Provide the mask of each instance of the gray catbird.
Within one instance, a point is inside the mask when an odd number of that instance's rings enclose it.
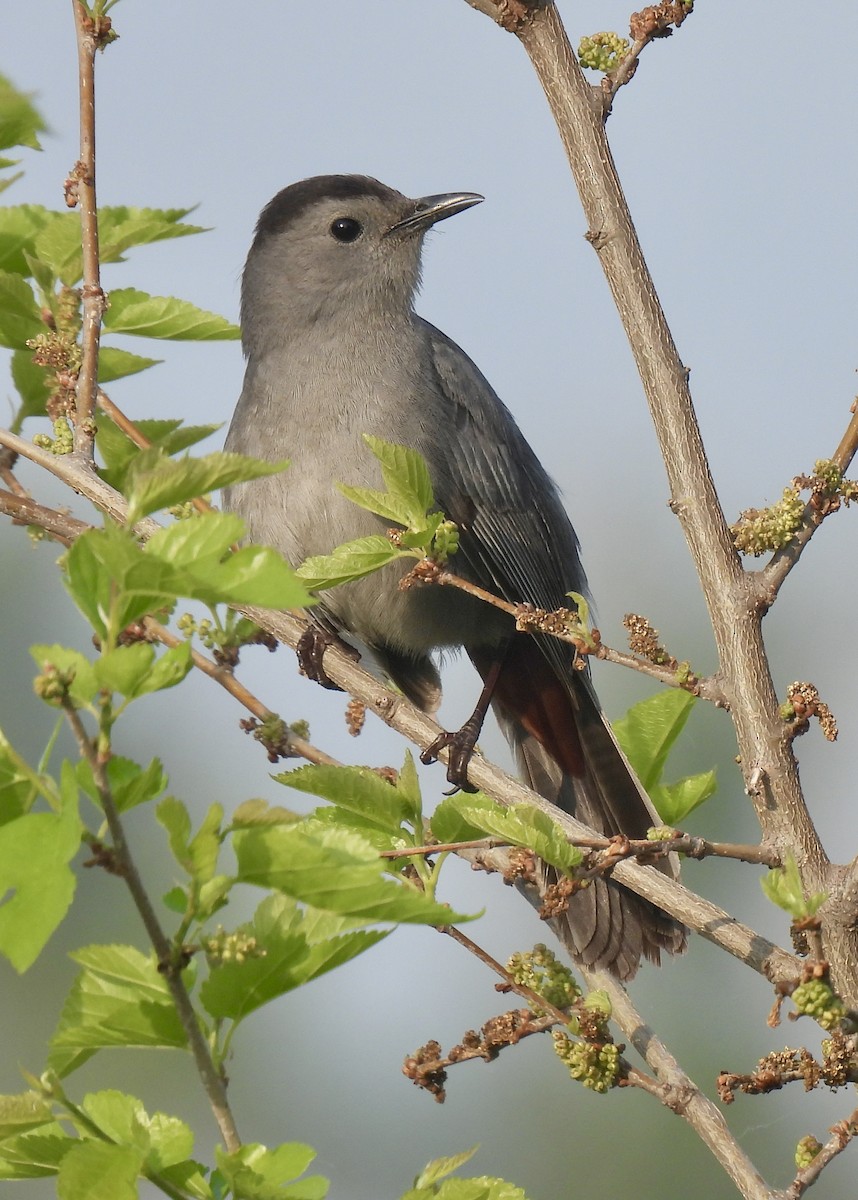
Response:
[[[457,345],[413,312],[424,235],[435,223],[480,202],[478,194],[458,193],[413,200],[369,177],[341,175],[310,178],[283,189],[262,211],[243,276],[241,318],[247,376],[225,445],[229,451],[292,462],[283,474],[226,489],[224,505],[244,517],[251,541],[274,545],[294,564],[389,525],[343,498],[334,482],[377,488],[377,464],[361,437],[366,432],[416,449],[427,462],[439,507],[460,527],[460,547],[453,564],[459,574],[510,601],[527,601],[549,610],[568,604],[567,592],[586,590],[576,537],[556,491],[510,414],[475,365]],[[391,564],[378,573],[327,592],[313,615],[328,631],[354,635],[409,698],[430,713],[440,702],[440,678],[430,653],[442,647],[463,647],[485,681],[492,685],[491,704],[527,782],[543,796],[601,832],[640,838],[658,818],[622,756],[603,718],[587,673],[571,669],[569,648],[555,638],[514,633],[512,618],[458,590],[430,586],[398,589],[402,570]],[[623,979],[633,976],[643,955],[658,962],[660,949],[675,953],[685,945],[684,929],[664,912],[611,880],[599,880],[571,897],[568,910],[555,926],[575,958],[584,965],[606,967]],[[464,782],[468,755],[454,739],[455,782]],[[477,734],[473,725],[462,732],[468,748]]]

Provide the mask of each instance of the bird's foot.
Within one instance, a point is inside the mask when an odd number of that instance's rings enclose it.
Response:
[[[449,750],[447,765],[447,779],[453,786],[452,791],[446,794],[454,794],[457,789],[472,794],[479,789],[469,782],[467,776],[469,766],[480,730],[481,724],[471,719],[464,724],[458,731],[444,731],[420,754],[420,759],[423,764],[430,764],[436,761],[440,752],[445,749]]]
[[[360,656],[354,648],[319,626],[311,626],[300,636],[296,649],[300,673],[327,689],[343,691],[343,689],[330,678],[324,669],[323,660],[325,652],[330,646],[337,646],[358,661]]]

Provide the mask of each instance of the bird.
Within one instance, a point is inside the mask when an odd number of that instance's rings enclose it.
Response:
[[[241,281],[241,329],[247,371],[224,447],[244,455],[291,461],[287,471],[225,488],[223,506],[243,518],[249,541],[276,547],[293,566],[359,537],[385,532],[390,522],[349,502],[335,483],[375,488],[377,464],[363,440],[366,433],[411,448],[425,458],[438,506],[460,531],[455,573],[504,599],[550,610],[569,605],[568,593],[587,593],[577,538],[556,487],[498,395],[472,360],[455,342],[416,313],[424,237],[438,223],[483,201],[477,193],[457,192],[411,198],[369,176],[344,174],[306,178],[280,191],[261,211]],[[658,815],[617,744],[599,704],[588,670],[573,669],[569,647],[549,635],[516,633],[512,616],[462,591],[432,586],[399,588],[406,566],[392,562],[378,572],[321,593],[312,620],[321,642],[304,642],[302,663],[326,683],[321,657],[312,650],[334,637],[357,643],[412,703],[433,714],[442,696],[436,652],[462,647],[484,681],[483,709],[489,702],[527,784],[550,802],[605,836],[645,837]],[[569,898],[568,910],[551,923],[576,962],[628,981],[644,960],[683,950],[687,933],[677,920],[612,879],[598,878]],[[479,718],[451,736],[452,782],[467,786],[467,763],[479,723]],[[542,865],[543,888],[556,877]],[[675,866],[665,859],[661,869],[675,875]]]

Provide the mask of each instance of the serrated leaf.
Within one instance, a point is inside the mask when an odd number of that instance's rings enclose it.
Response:
[[[46,131],[47,126],[32,101],[32,95],[19,91],[6,76],[0,75],[0,150],[18,146],[26,146],[35,150],[41,149],[37,134]]]
[[[717,778],[715,769],[706,772],[686,777],[674,783],[665,785],[656,785],[649,794],[664,824],[676,826],[680,825],[691,812],[714,794],[717,789]]]
[[[0,269],[24,276],[33,274],[26,255],[33,255],[35,238],[39,232],[51,218],[50,212],[44,206],[28,204],[4,206],[0,211]]]
[[[415,1181],[414,1187],[418,1189],[431,1187],[457,1170],[471,1159],[479,1148],[478,1144],[458,1154],[434,1159],[425,1166]]]
[[[388,520],[394,521],[404,526],[408,526],[410,509],[406,503],[396,496],[374,489],[352,486],[341,483],[336,483],[337,489],[351,502],[364,509]]]
[[[68,796],[62,812],[28,813],[0,827],[0,951],[20,974],[30,967],[65,916],[75,892],[76,879],[68,865],[80,846],[81,824],[77,809],[76,792]]]
[[[302,819],[299,815],[283,807],[271,805],[262,799],[250,799],[241,803],[233,812],[230,824],[233,829],[251,828],[258,825],[281,824],[294,824]]]
[[[0,728],[0,827],[26,813],[40,794],[46,795],[53,807],[59,808],[61,803],[59,793],[51,777],[37,773],[14,748]]]
[[[425,459],[416,451],[408,447],[387,442],[372,435],[364,434],[364,440],[380,463],[385,484],[392,495],[400,500],[409,515],[404,524],[418,527],[435,502],[431,481]]]
[[[441,843],[464,841],[485,837],[493,837],[516,846],[532,849],[540,858],[563,871],[570,871],[582,861],[582,852],[568,842],[563,832],[546,813],[528,804],[518,804],[505,808],[481,793],[460,794],[442,799],[431,819],[430,826],[434,837]]]
[[[301,564],[296,573],[310,591],[324,590],[371,574],[390,562],[403,557],[413,557],[402,553],[385,536],[371,535],[339,546],[328,555],[310,557]]]
[[[99,353],[99,383],[104,384],[139,373],[161,363],[163,360],[140,356],[119,348],[101,345]],[[99,416],[99,424],[108,418]]]
[[[110,1046],[163,1047],[184,1048],[185,1036],[164,976],[159,973],[155,962],[131,946],[87,946],[70,955],[82,968],[67,997],[51,1046],[48,1064],[60,1074],[66,1075],[81,1065],[99,1049]]]
[[[107,779],[116,808],[120,812],[125,812],[138,805],[154,799],[166,789],[169,780],[159,759],[153,759],[145,769],[134,761],[122,756],[111,756],[106,765]],[[89,763],[84,759],[76,763],[75,774],[81,787],[96,805],[100,805],[99,795]]]
[[[307,1168],[316,1156],[311,1147],[298,1143],[287,1143],[269,1150],[265,1146],[250,1143],[229,1154],[217,1146],[215,1153],[219,1170],[229,1184],[233,1194],[243,1200],[323,1200],[328,1190],[328,1181],[319,1176],[312,1176],[302,1180],[297,1179]]]
[[[117,692],[131,699],[138,693],[152,667],[155,657],[155,651],[153,645],[143,642],[117,646],[114,650],[103,653],[93,666],[98,683],[102,689],[111,692]]]
[[[148,451],[140,454],[133,460],[129,473],[129,506],[128,523],[133,524],[142,517],[163,508],[182,503],[227,485],[256,479],[278,473],[288,466],[287,461],[265,462],[234,453],[218,452],[199,458],[171,459],[156,451]]]
[[[176,594],[174,573],[168,566],[159,564],[154,560],[147,564],[133,535],[129,529],[107,523],[103,529],[90,529],[77,538],[65,556],[66,571],[64,582],[75,603],[103,642],[110,642],[128,625],[146,615],[172,603]]]
[[[153,296],[133,288],[113,289],[109,296],[109,307],[105,313],[104,327],[111,332],[171,340],[235,340],[241,337],[240,328],[219,315],[201,309],[189,302],[173,297]]]
[[[36,337],[39,333],[46,332],[46,328],[40,319],[38,306],[31,287],[21,276],[5,271],[0,271],[0,345],[13,350],[21,350],[25,348],[27,340]]]
[[[5,1139],[0,1146],[0,1181],[20,1180],[49,1177],[56,1174],[63,1157],[79,1143],[78,1139],[67,1136],[58,1124],[54,1123],[37,1131]]]
[[[284,772],[274,776],[277,781],[296,790],[318,796],[328,800],[340,808],[363,817],[370,823],[389,834],[399,834],[409,810],[398,789],[375,772],[366,767],[311,765]]]
[[[760,879],[762,890],[770,901],[788,913],[795,921],[814,916],[827,898],[827,893],[817,893],[806,897],[804,892],[800,874],[794,855],[789,854],[781,868],[772,869]]]
[[[132,462],[142,451],[107,415],[101,414],[98,419],[96,445],[105,464],[104,479],[118,490],[124,491],[127,472]],[[140,419],[135,422],[137,428],[152,444],[156,451],[160,450],[170,456],[205,439],[221,427],[216,423],[199,426],[184,426],[181,420],[162,420]],[[141,362],[157,361],[140,359]]]
[[[38,1092],[31,1090],[23,1093],[12,1095],[0,1095],[0,1142],[6,1139],[52,1123],[54,1118],[51,1107]]]
[[[250,1012],[361,954],[387,936],[386,931],[355,928],[356,922],[316,910],[301,911],[294,900],[287,896],[273,895],[261,903],[247,932],[255,939],[255,950],[241,962],[229,961],[212,968],[209,978],[201,985],[200,998],[209,1014],[218,1019],[243,1020]]]
[[[406,883],[384,875],[384,866],[371,843],[353,832],[337,828],[327,828],[305,822],[299,825],[256,828],[236,833],[233,839],[238,862],[238,876],[241,881],[279,890],[314,907],[372,921],[447,924],[469,919],[432,900]]]
[[[115,1145],[100,1141],[86,1140],[70,1149],[61,1162],[57,1179],[57,1200],[138,1200],[137,1179],[143,1164],[143,1153],[133,1146]]]
[[[660,781],[670,751],[680,735],[697,699],[692,694],[681,689],[665,689],[634,705],[623,718],[612,724],[616,738],[642,784],[647,791]]]

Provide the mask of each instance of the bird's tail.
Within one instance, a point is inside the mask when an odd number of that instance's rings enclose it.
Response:
[[[622,833],[634,839],[644,838],[648,828],[661,822],[619,747],[584,676],[570,669],[567,677],[560,678],[533,638],[515,637],[494,691],[493,708],[502,730],[512,746],[523,778],[536,792],[596,831],[610,837]],[[550,923],[575,959],[586,967],[603,967],[624,981],[633,977],[643,957],[658,963],[661,951],[679,953],[686,947],[685,928],[661,909],[611,879],[596,879],[569,897],[569,909]],[[661,869],[674,876],[678,872],[673,860],[662,860]],[[545,885],[557,880],[551,868],[542,866]]]

